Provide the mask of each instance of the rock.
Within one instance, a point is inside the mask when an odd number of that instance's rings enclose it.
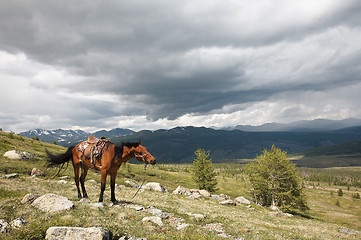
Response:
[[[252,204],[252,201],[251,201],[246,198],[242,196],[238,197],[235,199],[235,202],[248,205]]]
[[[173,191],[173,194],[178,194],[187,195],[191,195],[191,194],[190,190],[184,187],[180,186],[178,186],[176,190]]]
[[[59,180],[58,183],[61,184],[65,184],[69,182],[65,180],[64,180]]]
[[[28,223],[21,217],[19,217],[15,219],[10,223],[10,226],[13,228],[20,228]]]
[[[32,206],[33,206],[45,212],[53,212],[70,209],[74,207],[74,204],[65,197],[56,195],[57,194],[46,194],[39,197],[33,201]]]
[[[165,219],[169,218],[169,214],[159,209],[154,208],[150,209],[147,211],[153,215],[157,216],[163,219]]]
[[[27,152],[22,152],[18,150],[10,150],[12,151],[7,151],[3,156],[8,158],[11,159],[19,160],[24,159],[30,159],[34,158],[34,155],[31,154]]]
[[[187,213],[187,215],[191,216],[197,219],[204,219],[207,217],[205,215],[199,214]]]
[[[119,240],[147,240],[147,238],[143,238],[131,237],[124,236],[118,239]]]
[[[181,231],[188,227],[189,226],[191,225],[186,223],[182,223],[176,226],[177,231],[178,230]]]
[[[156,216],[151,216],[153,217],[145,217],[141,220],[144,222],[149,221],[154,223],[158,225],[159,226],[163,226],[163,223],[160,217]]]
[[[126,207],[134,209],[137,211],[141,211],[144,210],[144,207],[139,205],[126,205]]]
[[[31,204],[33,201],[39,197],[40,197],[40,195],[29,193],[30,194],[26,194],[23,198],[21,202],[23,204],[27,203]]]
[[[31,176],[39,177],[40,176],[45,176],[45,173],[40,170],[36,168],[33,168],[31,172]]]
[[[351,229],[344,228],[340,228],[339,231],[340,233],[349,234],[360,234],[361,232]]]
[[[206,190],[203,189],[198,191],[200,195],[201,194],[203,197],[207,197],[207,198],[211,197],[211,194]]]
[[[83,239],[92,240],[110,240],[110,232],[107,228],[95,227],[86,228],[76,227],[50,227],[46,232],[46,234],[45,239],[50,240],[57,240],[61,239],[64,240]]]
[[[7,179],[11,179],[19,177],[19,174],[18,173],[15,173],[11,174],[3,175],[2,178]]]
[[[61,179],[65,179],[70,180],[72,178],[69,176],[63,176],[59,178]],[[89,181],[91,181],[90,179]]]
[[[273,205],[269,207],[271,208],[270,209],[274,211],[282,211],[274,205]]]
[[[224,200],[226,201],[219,202],[219,204],[224,205],[236,205],[236,203],[232,200]]]
[[[8,232],[10,226],[8,222],[3,219],[0,219],[0,233],[3,233]]]
[[[218,201],[222,201],[227,200],[227,198],[223,196],[217,195],[211,195],[211,198],[217,200]]]
[[[103,202],[97,202],[95,203],[90,203],[86,204],[89,205],[95,207],[101,208],[106,206],[107,205]]]
[[[149,182],[151,183],[148,183],[142,187],[142,189],[153,190],[153,191],[166,192],[165,188],[159,183],[153,182]]]
[[[208,231],[216,231],[218,233],[224,233],[224,229],[222,224],[220,223],[208,223],[210,224],[206,224],[203,228]]]
[[[133,182],[129,180],[128,180],[124,182],[132,188],[138,188],[139,186]]]
[[[192,200],[203,198],[203,197],[199,192],[195,192],[191,194],[191,195],[185,198]]]

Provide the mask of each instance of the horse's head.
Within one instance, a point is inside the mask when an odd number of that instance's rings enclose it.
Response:
[[[139,145],[135,147],[134,148],[134,157],[139,161],[146,162],[144,163],[152,164],[152,165],[156,164],[156,160],[153,155],[148,152],[146,147],[142,146],[141,144],[141,140],[139,140]]]

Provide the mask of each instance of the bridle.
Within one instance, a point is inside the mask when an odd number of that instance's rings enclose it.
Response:
[[[137,158],[142,158],[142,161],[145,162],[145,158],[149,153],[148,151],[147,153],[140,155],[135,154],[133,155]]]

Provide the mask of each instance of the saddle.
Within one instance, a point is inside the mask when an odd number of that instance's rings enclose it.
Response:
[[[82,152],[81,160],[90,159],[95,168],[96,168],[96,161],[99,166],[101,166],[101,160],[100,162],[102,151],[104,147],[104,146],[111,142],[110,139],[105,138],[107,137],[102,137],[98,139],[93,135],[90,135],[87,140],[83,142],[79,145],[78,150]]]

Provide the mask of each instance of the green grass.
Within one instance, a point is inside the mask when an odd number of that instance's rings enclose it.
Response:
[[[361,200],[352,198],[352,194],[359,192],[361,188],[354,186],[341,186],[327,180],[331,177],[336,177],[340,180],[360,176],[361,168],[347,168],[315,169],[303,168],[299,170],[305,181],[305,190],[311,210],[306,214],[308,217],[295,216],[291,217],[277,216],[270,215],[270,209],[252,204],[251,208],[243,205],[231,206],[219,205],[217,201],[211,199],[189,200],[185,196],[171,194],[178,185],[190,188],[196,188],[191,175],[189,164],[179,165],[162,165],[148,166],[145,172],[143,165],[127,164],[121,167],[118,172],[117,183],[120,189],[116,191],[116,198],[121,201],[141,205],[146,208],[153,207],[158,208],[172,215],[171,219],[182,218],[190,225],[186,230],[180,231],[176,229],[170,220],[164,220],[164,226],[160,227],[150,222],[142,222],[143,217],[150,216],[149,212],[143,211],[137,212],[133,209],[122,206],[116,206],[99,208],[81,204],[78,200],[76,188],[72,179],[65,184],[58,184],[59,177],[50,178],[56,173],[56,169],[47,169],[44,149],[48,148],[51,152],[64,152],[65,148],[0,132],[0,172],[0,176],[6,173],[20,172],[20,177],[16,179],[0,179],[0,219],[4,219],[9,222],[18,217],[22,217],[29,223],[22,228],[0,235],[0,239],[44,239],[46,230],[52,226],[105,227],[111,231],[115,240],[123,235],[156,239],[227,239],[219,237],[215,231],[209,231],[204,228],[208,224],[222,224],[226,233],[234,237],[250,239],[358,239],[361,235],[343,234],[338,232],[338,228],[348,228],[361,231]],[[250,186],[241,164],[215,164],[215,168],[218,175],[218,187],[217,194],[223,193],[233,197],[244,196],[251,198]],[[28,193],[40,194],[53,193],[64,196],[75,203],[74,209],[53,213],[44,213],[28,204],[21,204],[22,197]],[[147,191],[139,192],[135,199],[131,199],[136,190],[123,185],[127,179],[140,183],[144,180],[148,182],[160,182],[170,193],[162,193]],[[99,196],[100,188],[100,173],[89,171],[87,180],[94,179],[96,183],[86,182],[87,191],[91,202],[96,202]],[[36,155],[36,160],[12,160],[2,157],[3,153],[14,148],[28,151]],[[29,174],[33,167],[37,167],[46,173],[46,177],[31,178]],[[204,214],[208,218],[200,220],[192,218],[186,213],[197,213]],[[108,181],[104,197],[105,204],[110,204],[110,189]],[[62,174],[73,177],[73,170],[71,164]],[[339,197],[336,192],[341,187],[345,195]],[[340,206],[336,206],[336,201],[340,201]]]

